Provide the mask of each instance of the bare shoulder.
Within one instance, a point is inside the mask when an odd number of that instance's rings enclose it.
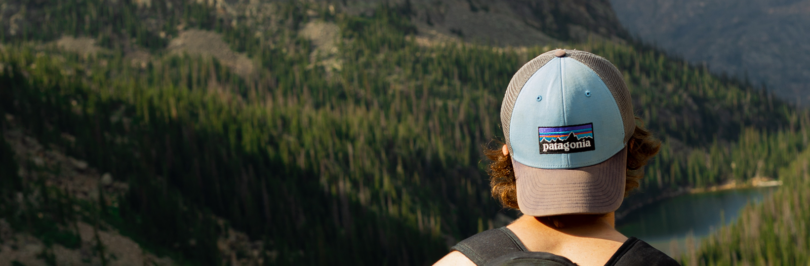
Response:
[[[451,265],[475,265],[472,261],[460,252],[458,251],[452,251],[445,256],[434,264],[434,266]]]

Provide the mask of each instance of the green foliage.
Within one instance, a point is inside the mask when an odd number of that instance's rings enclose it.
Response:
[[[4,138],[0,140],[0,198],[3,198],[0,202],[0,209],[5,209],[11,206],[5,206],[11,202],[15,192],[22,190],[22,180],[17,173],[19,168],[15,159],[14,152]],[[6,128],[5,111],[0,107],[0,136],[4,135]],[[3,213],[5,217],[9,213]],[[5,96],[0,93],[0,97]]]
[[[6,216],[10,225],[17,230],[28,232],[37,237],[47,246],[58,244],[68,248],[74,249],[80,247],[81,243],[81,239],[76,231],[69,229],[76,218],[76,214],[73,209],[71,203],[72,199],[57,189],[49,188],[42,181],[37,181],[33,184],[29,184],[20,194],[21,198],[8,201],[10,203],[10,215]]]
[[[119,50],[124,49],[131,50],[134,44],[154,52],[158,52],[167,45],[171,37],[178,35],[178,26],[187,27],[221,28],[226,22],[215,16],[213,7],[199,4],[195,1],[185,0],[162,1],[147,5],[140,4],[136,1],[126,0],[85,0],[77,1],[55,0],[46,0],[42,1],[22,1],[22,3],[8,3],[7,9],[18,12],[19,17],[10,18],[0,26],[0,40],[13,43],[22,43],[32,41],[52,41],[64,36],[93,38],[103,47]]]
[[[36,257],[45,261],[46,265],[50,266],[54,266],[57,265],[56,260],[56,258],[52,251],[47,249],[43,249]]]
[[[71,249],[78,248],[81,244],[81,240],[77,232],[67,229],[76,216],[71,203],[73,199],[69,197],[62,191],[46,186],[45,182],[40,179],[35,179],[26,184],[17,172],[18,167],[13,151],[3,137],[0,141],[0,153],[2,173],[0,180],[4,184],[0,188],[0,213],[13,228],[30,233],[40,239],[48,247],[55,243]]]
[[[10,217],[18,212],[18,207],[15,203],[17,191],[21,191],[23,186],[21,177],[18,174],[18,165],[16,161],[14,152],[4,138],[0,138],[0,216],[5,217]],[[0,108],[0,136],[5,136],[6,122],[4,109]],[[7,94],[3,94],[5,90],[0,91],[0,96],[7,96]]]

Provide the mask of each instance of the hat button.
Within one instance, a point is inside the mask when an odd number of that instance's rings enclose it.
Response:
[[[565,50],[561,49],[558,49],[557,51],[556,49],[555,56],[560,57],[562,57],[566,55],[566,54]]]

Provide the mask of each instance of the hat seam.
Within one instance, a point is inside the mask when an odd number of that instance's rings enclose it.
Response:
[[[562,120],[564,125],[568,125],[566,110],[567,110],[566,105],[565,90],[566,83],[565,85],[564,60],[562,57],[559,57],[559,69],[560,75],[559,73],[560,83],[560,91],[562,107]],[[563,156],[565,159],[567,165],[571,165],[571,154],[564,154]]]
[[[623,78],[621,73],[616,66],[606,59],[598,55],[589,53],[582,51],[572,51],[571,53],[567,53],[571,58],[593,70],[607,87],[617,105],[621,116],[624,129],[624,142],[626,143],[632,135],[632,129],[626,126],[634,127],[635,123],[635,117],[632,102],[627,85]],[[619,104],[619,98],[622,98],[622,93],[617,90],[611,89],[611,84],[615,85],[620,87],[625,95],[630,100],[627,104],[629,109],[621,107],[623,106]],[[603,66],[607,68],[603,71],[596,71],[595,67],[599,64],[604,64],[605,62],[609,63]],[[616,76],[611,77],[611,72]],[[599,62],[603,60],[604,62]]]

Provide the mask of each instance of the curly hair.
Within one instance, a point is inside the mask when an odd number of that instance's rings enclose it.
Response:
[[[624,195],[626,198],[630,191],[640,186],[639,182],[644,176],[644,167],[647,163],[660,149],[660,141],[654,138],[651,133],[643,128],[643,122],[636,116],[636,126],[633,134],[629,140],[627,146],[627,169]],[[515,209],[519,210],[516,191],[516,181],[511,159],[511,154],[503,155],[502,148],[503,143],[498,141],[494,141],[499,144],[496,148],[485,148],[485,155],[490,161],[488,172],[490,178],[491,192],[492,196],[500,201],[504,207]]]

